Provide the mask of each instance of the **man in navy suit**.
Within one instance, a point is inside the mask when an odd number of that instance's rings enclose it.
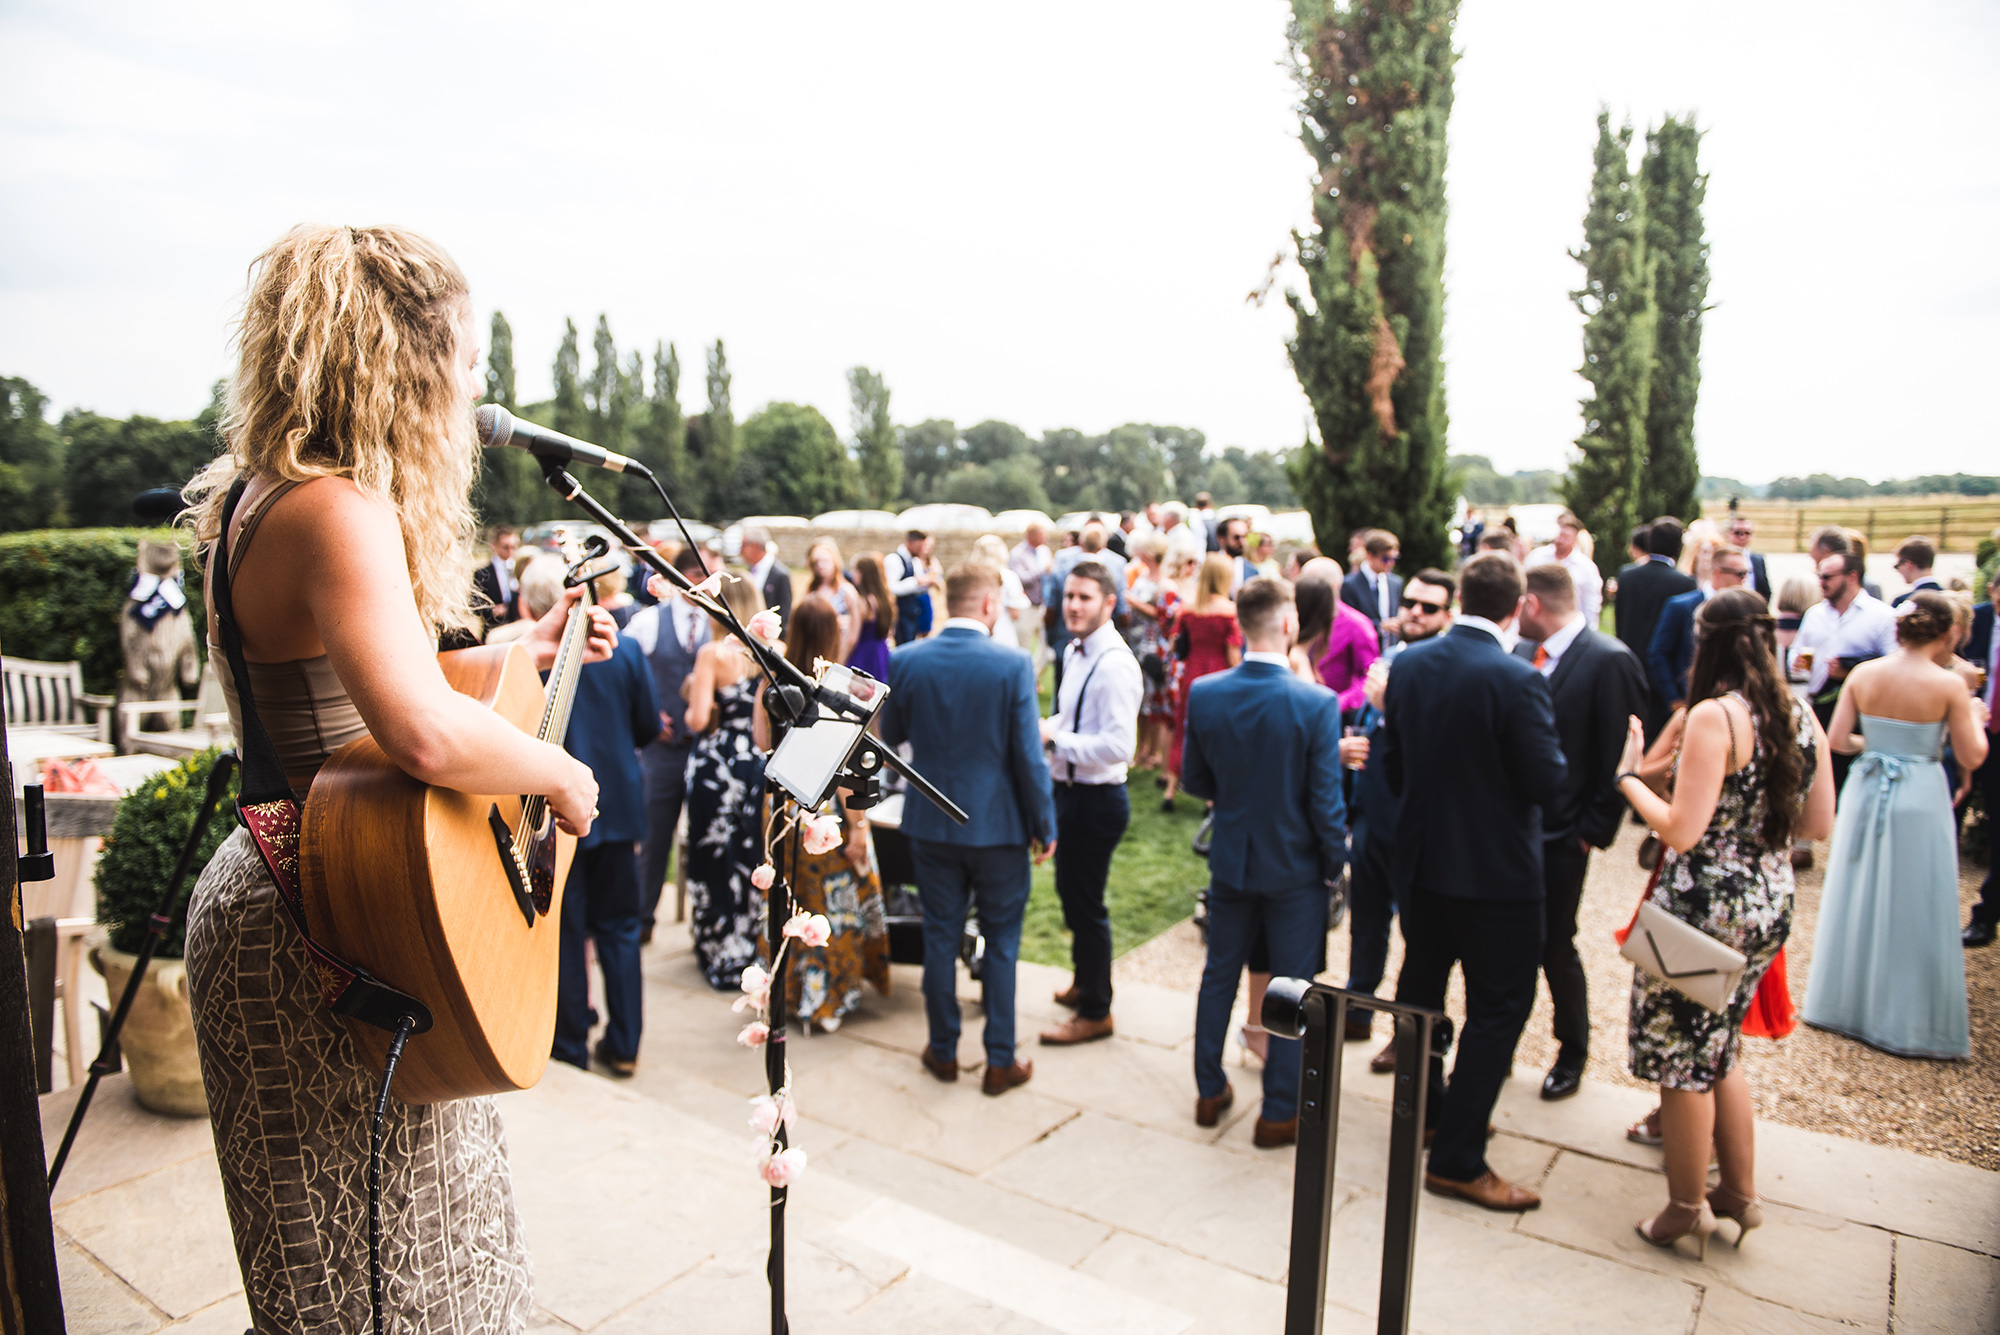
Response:
[[[1994,635],[1994,603],[1990,600],[1975,606],[1970,637],[1960,651],[1962,656],[1988,673],[1983,699],[1988,711],[1989,753],[1976,776],[1981,788],[1990,826],[2000,808],[2000,718],[1996,718],[1996,689],[2000,685],[2000,642]],[[1989,870],[1982,887],[1980,902],[1973,907],[1961,939],[1966,947],[1988,946],[1995,938],[1996,927],[2000,927],[2000,878],[1996,876],[1989,856]]]
[[[1514,651],[1547,679],[1553,701],[1555,724],[1567,768],[1559,791],[1542,809],[1545,904],[1545,940],[1541,967],[1549,988],[1558,1054],[1542,1086],[1543,1099],[1563,1099],[1578,1092],[1588,1053],[1590,1029],[1586,973],[1575,947],[1578,908],[1587,873],[1590,848],[1607,848],[1615,838],[1627,806],[1613,785],[1628,733],[1628,721],[1645,707],[1646,679],[1636,658],[1620,642],[1589,627],[1569,571],[1558,565],[1545,564],[1527,569],[1519,627],[1526,638]],[[1719,560],[1744,561],[1741,553],[1728,548]]]
[[[1377,628],[1386,649],[1390,637],[1382,634],[1384,621],[1391,621],[1397,616],[1404,582],[1393,570],[1400,556],[1399,540],[1392,534],[1380,529],[1370,531],[1363,544],[1365,556],[1343,582],[1341,594],[1343,600],[1367,616]]]
[[[1197,1125],[1214,1126],[1234,1098],[1221,1066],[1230,1012],[1252,942],[1263,937],[1274,976],[1313,977],[1327,929],[1328,884],[1338,878],[1345,859],[1345,819],[1339,752],[1341,726],[1338,699],[1324,687],[1302,681],[1290,669],[1286,654],[1299,629],[1292,587],[1284,581],[1259,578],[1243,586],[1236,603],[1247,650],[1240,666],[1202,679],[1189,690],[1182,777],[1187,791],[1215,802],[1210,865],[1208,952],[1198,999],[1194,1056]],[[1263,1149],[1296,1142],[1300,1066],[1299,1043],[1272,1035],[1263,1069],[1263,1103],[1253,1131],[1254,1144]]]
[[[1540,1197],[1493,1174],[1483,1153],[1492,1106],[1509,1073],[1518,1036],[1532,1008],[1544,941],[1544,875],[1541,807],[1557,797],[1566,771],[1546,679],[1508,651],[1523,589],[1522,568],[1509,553],[1481,552],[1460,569],[1460,617],[1450,633],[1401,654],[1389,678],[1381,754],[1390,788],[1404,797],[1396,831],[1394,872],[1405,904],[1406,954],[1398,980],[1397,1001],[1443,1010],[1452,965],[1463,965],[1467,1016],[1448,1087],[1440,1054],[1433,1056],[1435,1138],[1426,1174],[1426,1189],[1498,1210],[1534,1209]]]
[[[924,994],[930,1037],[921,1062],[938,1080],[956,1081],[960,1016],[955,984],[957,951],[969,907],[976,906],[986,951],[982,980],[986,1016],[984,1093],[996,1096],[1031,1079],[1033,1063],[1017,1060],[1015,1049],[1016,962],[1033,861],[1040,864],[1055,848],[1055,823],[1050,772],[1044,757],[1033,668],[1027,653],[993,642],[990,631],[1000,613],[1000,577],[985,565],[969,563],[952,570],[945,584],[948,618],[938,634],[899,650],[891,658],[888,695],[880,714],[882,738],[890,745],[912,744],[915,766],[970,816],[962,827],[914,790],[906,800],[902,828],[909,840],[924,914]]]
[[[1750,550],[1755,531],[1754,522],[1739,512],[1731,511],[1726,530],[1729,543],[1743,553],[1749,563],[1749,576],[1747,582],[1770,605],[1773,600],[1773,588],[1770,582],[1764,555]]]
[[[1695,580],[1675,567],[1683,545],[1684,530],[1678,519],[1663,516],[1645,527],[1648,554],[1645,560],[1620,570],[1614,613],[1615,634],[1643,663],[1647,662],[1662,610],[1669,599],[1696,590]],[[1651,741],[1670,716],[1670,698],[1655,689],[1650,692],[1649,707],[1644,713],[1646,738]]]
[[[1694,619],[1702,604],[1716,591],[1743,586],[1750,572],[1746,555],[1727,546],[1719,548],[1713,559],[1710,585],[1670,598],[1663,607],[1645,661],[1652,694],[1667,701],[1669,712],[1686,704],[1688,678],[1694,652]]]
[[[1910,586],[1892,600],[1892,607],[1899,607],[1916,593],[1927,590],[1943,592],[1943,585],[1933,572],[1936,556],[1936,545],[1926,536],[1910,536],[1899,545],[1894,567],[1899,576],[1905,579]]]
[[[640,750],[645,796],[646,826],[641,854],[643,903],[642,942],[651,942],[675,834],[685,800],[687,763],[696,736],[686,723],[683,685],[691,673],[700,647],[711,639],[711,619],[656,577],[648,583],[663,592],[663,599],[636,612],[622,634],[636,643],[649,667],[660,715],[657,735]],[[710,572],[702,551],[692,545],[682,547],[673,558],[674,567],[697,584]]]

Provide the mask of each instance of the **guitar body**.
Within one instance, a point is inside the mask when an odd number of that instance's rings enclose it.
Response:
[[[361,738],[337,750],[317,774],[304,807],[299,873],[312,932],[323,945],[429,1006],[435,1028],[410,1040],[397,1070],[394,1093],[405,1102],[419,1104],[527,1088],[537,1083],[550,1057],[556,1006],[562,889],[576,843],[551,822],[526,848],[537,911],[530,919],[519,902],[489,819],[494,808],[511,827],[518,827],[523,802],[518,795],[473,795],[422,784],[395,765],[372,738]],[[545,690],[528,652],[517,644],[444,652],[438,659],[450,684],[533,736],[544,711]],[[346,1021],[379,1070],[391,1036],[370,1024]]]

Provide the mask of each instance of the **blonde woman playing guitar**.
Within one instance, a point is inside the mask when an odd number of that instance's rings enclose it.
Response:
[[[222,431],[227,449],[190,488],[194,532],[214,552],[225,521],[230,603],[257,715],[276,750],[286,785],[302,796],[334,750],[366,734],[411,778],[446,790],[543,796],[562,830],[581,835],[593,819],[597,787],[587,767],[451,688],[436,659],[440,632],[473,629],[470,487],[477,469],[471,406],[483,389],[467,283],[451,258],[405,229],[305,226],[286,235],[254,265]],[[365,1331],[370,1315],[366,1173],[380,1066],[366,1058],[346,1022],[323,1007],[317,973],[248,832],[238,829],[210,862],[190,900],[187,958],[197,1035],[225,1194],[251,1313],[259,1333]],[[530,1273],[493,1101],[476,1098],[419,1105],[390,1102],[384,1181],[384,1314],[397,1332],[521,1331],[531,1312]],[[519,642],[542,668],[554,662],[576,589]],[[607,612],[589,610],[589,658],[607,657],[616,630]],[[224,671],[237,738],[246,737],[236,682]],[[210,597],[210,650],[220,671],[224,650]]]

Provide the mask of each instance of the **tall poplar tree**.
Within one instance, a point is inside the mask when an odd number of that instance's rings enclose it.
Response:
[[[848,370],[852,427],[861,488],[867,504],[876,508],[891,506],[901,492],[903,472],[900,444],[890,414],[890,393],[883,376],[860,365]]]
[[[515,384],[511,328],[503,313],[496,310],[491,320],[486,376],[487,389],[483,401],[497,404],[512,411],[516,405]]]
[[[677,352],[671,343],[657,342],[653,360],[653,384],[642,427],[634,432],[633,455],[652,470],[684,514],[689,512],[691,498],[681,493],[685,483],[684,455],[686,436],[686,420],[678,397],[680,370]]]
[[[1566,503],[1596,536],[1596,560],[1607,575],[1618,569],[1628,531],[1641,517],[1662,512],[1642,510],[1647,444],[1647,421],[1655,340],[1654,267],[1648,252],[1644,189],[1630,168],[1631,125],[1612,132],[1607,110],[1600,110],[1592,185],[1582,248],[1571,255],[1585,270],[1584,286],[1570,295],[1585,318],[1583,375],[1593,391],[1582,403],[1585,430],[1576,443],[1580,452],[1561,488]]]
[[[553,366],[554,397],[551,426],[564,433],[581,438],[587,435],[589,428],[579,384],[580,367],[577,329],[572,321],[566,318],[564,335]]]
[[[1296,453],[1287,471],[1325,550],[1344,550],[1347,533],[1364,525],[1388,528],[1399,536],[1405,566],[1443,565],[1448,558],[1447,528],[1454,500],[1446,456],[1447,420],[1442,360],[1446,130],[1453,99],[1455,0],[1293,0],[1289,40],[1301,95],[1302,141],[1317,165],[1311,228],[1294,236],[1309,291],[1286,293],[1297,322],[1288,350],[1312,409],[1320,442]]]
[[[1672,514],[1689,521],[1699,514],[1699,468],[1694,437],[1694,420],[1700,385],[1700,342],[1709,278],[1703,211],[1707,176],[1699,170],[1698,153],[1702,134],[1692,117],[1667,117],[1658,128],[1648,131],[1642,169],[1648,252],[1655,265],[1654,293],[1657,322],[1646,425],[1647,453],[1637,512],[1642,516]]]

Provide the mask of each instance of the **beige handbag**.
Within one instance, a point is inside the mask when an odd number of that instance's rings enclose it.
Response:
[[[1725,1012],[1734,998],[1747,964],[1746,956],[1678,918],[1649,900],[1642,901],[1620,954],[1692,1000],[1717,1013]]]

